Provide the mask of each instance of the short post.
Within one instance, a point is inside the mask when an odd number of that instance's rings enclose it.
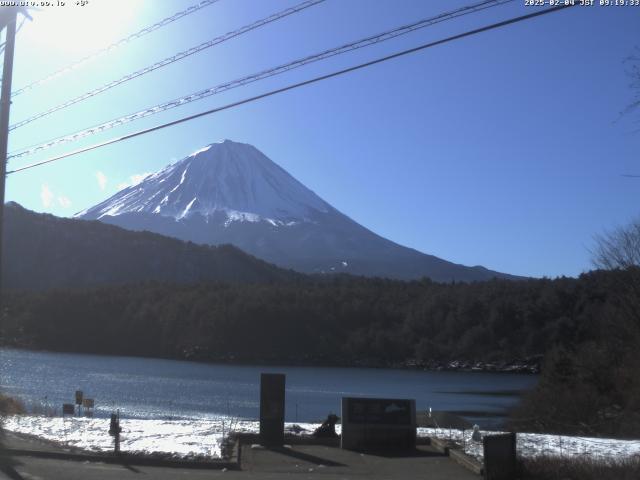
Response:
[[[463,446],[463,452],[466,453],[466,429],[463,428],[462,432]]]
[[[114,452],[117,456],[120,452],[120,434],[122,430],[119,424],[119,411],[116,413],[111,413],[109,434],[114,437]]]
[[[80,389],[75,392],[75,403],[77,407],[77,415],[81,417],[81,409],[83,401],[83,393]]]

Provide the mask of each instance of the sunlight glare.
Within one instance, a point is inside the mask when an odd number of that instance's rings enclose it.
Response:
[[[42,52],[46,51],[56,54],[78,54],[89,53],[105,47],[132,32],[134,20],[141,8],[144,0],[129,0],[125,3],[111,0],[90,0],[82,7],[76,0],[68,0],[64,2],[50,2],[54,4],[58,3],[62,6],[53,6],[30,10],[33,21],[27,21],[21,34],[21,40],[29,43],[32,48],[37,48]]]

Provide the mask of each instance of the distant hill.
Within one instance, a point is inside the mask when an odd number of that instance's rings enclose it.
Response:
[[[27,210],[16,203],[10,202],[5,207],[3,280],[5,288],[26,289],[41,289],[109,285],[153,280],[177,283],[189,283],[219,281],[246,283],[258,283],[290,280],[303,276],[294,272],[281,269],[249,255],[230,245],[214,246],[197,245],[147,232],[134,232],[103,223],[60,218],[46,214],[40,214]]]
[[[484,267],[460,265],[395,243],[372,232],[336,209],[251,145],[226,140],[209,145],[147,177],[140,183],[124,189],[99,204],[76,214],[77,218],[100,221],[136,231],[146,230],[181,239],[209,245],[232,244],[249,253],[276,265],[306,273],[341,273],[408,280],[426,277],[439,282],[488,280],[493,278],[522,279],[511,275],[490,270]]]

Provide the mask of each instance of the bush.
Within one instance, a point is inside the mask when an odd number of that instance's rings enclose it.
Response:
[[[542,456],[532,458],[520,459],[521,478],[525,480],[600,480],[604,479],[627,480],[637,480],[640,476],[640,456],[623,459],[607,460],[600,460],[585,458],[566,458]]]
[[[26,411],[24,404],[19,400],[12,397],[0,394],[0,415],[24,414]]]

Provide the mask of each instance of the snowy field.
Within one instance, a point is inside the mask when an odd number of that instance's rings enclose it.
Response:
[[[221,443],[230,430],[237,432],[258,433],[259,423],[255,421],[221,419],[192,420],[121,419],[121,450],[128,453],[169,455],[178,458],[191,458],[198,457],[219,458],[221,454]],[[32,435],[70,447],[78,448],[94,452],[103,452],[112,451],[114,446],[113,439],[108,433],[110,422],[108,418],[58,417],[30,416],[8,416],[4,422],[4,428],[10,431]],[[287,432],[303,434],[311,434],[319,424],[311,424],[299,423],[300,430],[287,423]]]
[[[224,437],[231,430],[238,432],[257,433],[259,428],[258,421],[232,420],[223,417],[218,419],[190,420],[122,419],[121,450],[129,453],[170,455],[176,458],[192,458],[196,457],[219,458],[221,454],[220,447]],[[34,416],[10,416],[3,421],[5,430],[32,435],[67,446],[95,452],[104,452],[113,450],[113,438],[108,434],[109,418],[69,418]],[[608,460],[640,455],[640,440],[628,441],[607,439],[522,433],[517,436],[517,448],[520,455],[526,457],[545,455],[580,457]],[[424,428],[418,428],[418,436],[451,440],[462,445],[466,453],[478,459],[482,460],[482,444],[471,440],[472,431]],[[286,432],[309,436],[319,424],[303,423],[296,424],[286,423]],[[482,432],[483,435],[491,435],[497,432]],[[340,433],[340,424],[335,428]]]
[[[552,456],[587,458],[602,460],[618,459],[640,455],[640,440],[633,440],[627,441],[623,440],[583,437],[524,433],[517,433],[517,451],[521,457]],[[471,438],[472,430],[458,430],[423,428],[418,428],[418,436],[444,439],[453,441],[463,447],[465,453],[481,461],[483,453],[481,442],[474,442]],[[503,432],[481,431],[483,436]]]

